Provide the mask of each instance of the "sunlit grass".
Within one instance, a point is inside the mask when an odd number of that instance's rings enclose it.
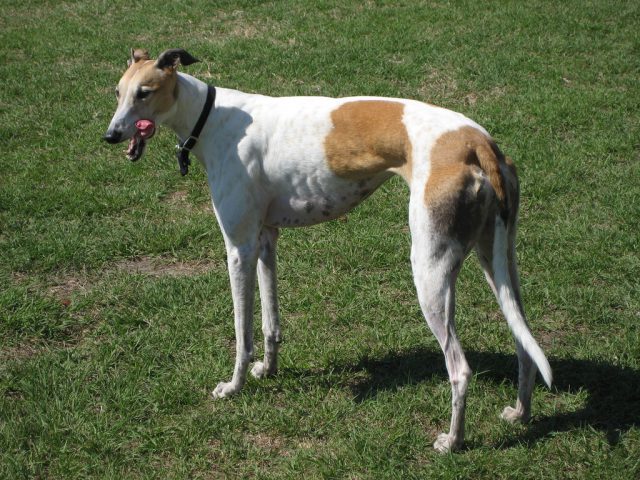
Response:
[[[638,6],[632,2],[268,2],[33,2],[6,2],[0,33],[0,146],[0,478],[428,478],[635,478],[639,470],[640,296],[638,289],[640,208]],[[234,343],[231,302],[221,235],[211,211],[203,168],[196,164],[186,178],[178,175],[171,132],[160,131],[141,162],[129,164],[120,150],[99,142],[115,107],[113,89],[133,46],[149,48],[154,56],[166,48],[183,47],[202,60],[188,71],[212,84],[272,95],[377,95],[411,97],[461,111],[485,126],[517,163],[522,185],[522,205],[518,246],[524,298],[532,329],[550,358],[556,382],[551,392],[539,385],[534,394],[534,419],[531,425],[511,426],[498,421],[499,411],[516,398],[516,362],[512,340],[474,258],[466,262],[459,280],[456,323],[475,375],[468,395],[467,448],[457,455],[439,456],[430,448],[437,434],[448,427],[451,397],[442,356],[419,311],[409,268],[409,234],[406,226],[407,188],[395,178],[346,218],[308,229],[282,231],[279,254],[280,293],[284,339],[279,376],[262,382],[251,379],[240,396],[214,403],[208,392],[233,371]],[[256,318],[257,354],[261,353],[259,322]]]

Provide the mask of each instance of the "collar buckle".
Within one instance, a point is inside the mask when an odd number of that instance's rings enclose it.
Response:
[[[176,149],[179,151],[185,150],[184,151],[190,152],[197,142],[198,138],[192,135],[185,140],[186,141],[179,143],[181,144],[176,145]]]

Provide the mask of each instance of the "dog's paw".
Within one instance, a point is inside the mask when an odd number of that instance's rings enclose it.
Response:
[[[460,449],[462,442],[455,440],[452,436],[447,433],[441,433],[433,444],[433,448],[435,448],[437,452],[442,453],[454,452]]]
[[[257,379],[261,379],[267,376],[265,369],[264,363],[260,361],[256,361],[251,370],[251,375]]]
[[[504,409],[500,416],[500,418],[510,423],[522,422],[523,423],[527,422],[530,416],[523,411],[513,407],[507,405]]]
[[[266,369],[264,362],[258,361],[254,363],[254,364],[251,370],[251,375],[258,379],[262,379],[267,377],[272,376],[276,373],[275,369]]]
[[[212,397],[215,399],[228,397],[238,392],[240,388],[234,386],[232,382],[220,382],[217,386],[212,393]]]
[[[454,440],[450,434],[446,433],[441,433],[438,437],[434,444],[434,449],[440,453],[446,453],[455,451],[460,449],[462,442]]]

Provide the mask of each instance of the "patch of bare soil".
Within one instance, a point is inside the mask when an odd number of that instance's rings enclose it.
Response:
[[[170,276],[172,277],[201,275],[216,267],[214,263],[207,261],[200,260],[192,261],[180,261],[144,256],[133,259],[128,259],[117,262],[114,266],[117,270],[156,277]]]
[[[182,205],[187,203],[188,193],[185,191],[180,190],[173,192],[169,193],[165,198],[166,202],[173,205]]]
[[[74,294],[85,294],[92,288],[92,283],[85,271],[79,273],[70,273],[58,276],[53,279],[50,285],[47,289],[48,293],[53,296],[64,301],[69,298]]]
[[[191,212],[196,211],[201,211],[212,212],[212,208],[209,201],[194,204],[188,200],[188,192],[182,190],[178,190],[170,193],[164,197],[164,202],[165,202],[172,207]]]
[[[280,451],[284,455],[288,455],[288,451],[284,448],[286,442],[284,438],[268,434],[269,433],[263,433],[251,434],[249,433],[244,436],[248,443],[252,444],[262,450],[272,451]]]
[[[7,347],[0,349],[0,361],[15,360],[22,360],[27,359],[33,357],[38,353],[39,349],[37,345],[29,343],[25,343],[14,346]]]

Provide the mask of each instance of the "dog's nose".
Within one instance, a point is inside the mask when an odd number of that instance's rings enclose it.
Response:
[[[103,140],[111,144],[115,144],[121,141],[121,136],[122,136],[121,132],[117,130],[112,130],[114,131],[109,131],[104,135]]]

